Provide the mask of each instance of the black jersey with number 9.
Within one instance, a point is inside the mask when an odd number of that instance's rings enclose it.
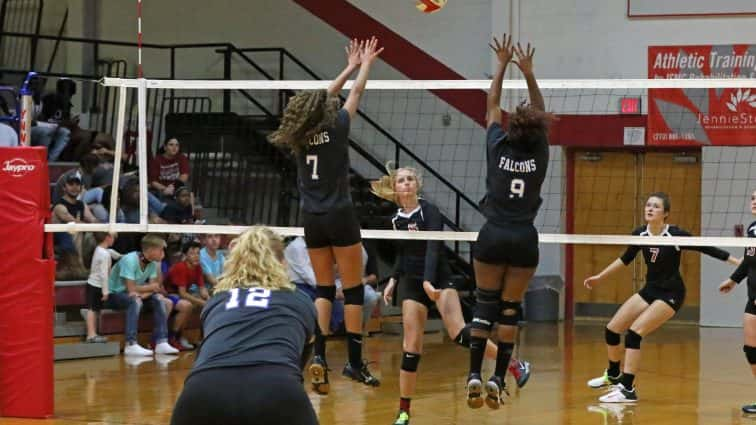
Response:
[[[542,202],[541,195],[541,187],[546,175],[549,158],[549,147],[546,135],[533,138],[526,147],[515,144],[508,140],[508,135],[499,123],[494,123],[487,129],[487,173],[486,184],[487,192],[482,204],[482,211],[488,220],[498,224],[513,222],[532,222],[535,218]]]
[[[321,214],[337,209],[350,206],[352,202],[349,187],[349,154],[348,135],[350,123],[350,116],[346,110],[342,109],[338,112],[336,121],[332,127],[316,134],[309,140],[305,151],[297,154],[298,183],[302,210],[309,213]]]

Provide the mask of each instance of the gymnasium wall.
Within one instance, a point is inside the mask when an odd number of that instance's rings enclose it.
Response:
[[[430,16],[416,11],[409,0],[387,7],[385,2],[350,0],[349,4],[372,17],[464,78],[486,78],[493,68],[494,60],[484,47],[492,33],[511,32],[537,46],[536,72],[539,78],[642,78],[646,76],[647,45],[743,42],[752,39],[754,18],[628,19],[624,1],[576,0],[561,2],[541,0],[480,0],[450,1],[444,10]],[[159,2],[145,2],[143,24],[145,42],[163,43],[229,41],[243,47],[284,46],[321,76],[335,75],[344,64],[342,48],[348,37],[292,1],[260,0],[253,2],[237,0],[206,2],[195,0],[164,0]],[[476,201],[483,193],[482,167],[485,161],[482,146],[484,131],[474,119],[431,94],[387,92],[380,95],[369,93],[365,99],[365,111]],[[537,222],[543,232],[558,232],[564,229],[559,211],[563,203],[562,190],[564,185],[561,148],[554,147],[547,185],[544,208]],[[98,29],[100,39],[135,40],[135,10],[132,2],[115,2],[99,10]],[[222,57],[208,49],[177,54],[179,67],[176,78],[204,78],[222,75]],[[356,120],[354,127],[356,138],[376,156],[387,160],[393,158],[392,146],[373,130]],[[146,50],[144,59],[147,76],[166,77],[169,68],[166,53]],[[543,246],[540,274],[561,274],[561,249],[556,246]],[[400,66],[379,62],[370,76],[376,79],[405,79]],[[451,214],[454,200],[429,179],[425,192]],[[103,49],[103,55],[135,61],[133,49]],[[252,79],[260,76],[237,63],[234,67],[234,79]],[[480,217],[468,210],[463,210],[463,223],[474,230],[480,223]],[[275,69],[277,58],[258,54],[252,57],[269,70]],[[376,175],[376,169],[357,161],[355,166],[369,176]],[[440,120],[448,112],[452,127],[443,128]],[[198,24],[175,25],[175,21]],[[511,72],[510,78],[519,78],[516,72]],[[294,73],[286,78],[302,78]],[[171,17],[171,23],[164,23],[166,17]],[[505,99],[503,107],[512,107]]]

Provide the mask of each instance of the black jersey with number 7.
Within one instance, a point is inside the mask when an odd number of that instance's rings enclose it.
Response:
[[[537,136],[524,143],[513,144],[508,139],[508,135],[499,123],[494,123],[487,129],[487,160],[486,195],[481,204],[483,213],[489,221],[500,224],[510,222],[532,222],[535,218],[542,202],[541,195],[541,187],[545,178],[549,159],[549,147],[546,135]]]
[[[338,113],[336,121],[332,127],[316,134],[309,140],[305,151],[297,154],[298,183],[302,210],[309,213],[321,214],[337,209],[350,206],[352,202],[349,187],[349,154],[348,135],[350,123],[350,118],[347,110],[341,109]]]

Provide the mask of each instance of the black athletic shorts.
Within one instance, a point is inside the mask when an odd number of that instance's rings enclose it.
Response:
[[[656,300],[661,300],[667,304],[677,312],[682,306],[684,302],[686,293],[684,287],[681,289],[666,289],[653,285],[645,285],[638,293],[644,301],[650,305]]]
[[[398,284],[402,301],[408,299],[418,302],[424,305],[429,309],[434,305],[434,301],[429,298],[423,288],[423,279],[419,279],[405,276],[400,276]],[[436,289],[456,289],[454,282],[452,282],[447,278],[440,278],[438,282],[434,282],[433,285]]]
[[[318,421],[316,415],[299,377],[289,368],[273,365],[261,365],[257,366],[214,368],[201,371],[190,375],[186,380],[182,391],[174,407],[170,425],[241,425],[245,424],[268,425],[288,424],[309,425],[317,425]]]
[[[361,242],[361,238],[359,221],[353,207],[349,206],[321,214],[316,214],[303,212],[304,231],[306,244],[308,248],[321,248],[329,246],[344,247],[353,245]]]
[[[756,304],[753,303],[756,301],[756,298],[748,298],[748,300],[745,309],[745,313],[756,315]]]
[[[533,268],[537,266],[539,261],[538,232],[532,223],[509,223],[505,225],[494,224],[488,220],[480,230],[473,251],[474,258],[481,262],[491,264],[503,264],[525,268]]]
[[[101,311],[103,307],[102,294],[102,290],[100,287],[96,287],[88,284],[86,286],[86,298],[87,308],[92,311],[97,312]]]

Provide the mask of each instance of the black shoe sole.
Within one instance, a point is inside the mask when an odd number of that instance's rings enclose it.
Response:
[[[317,393],[321,395],[327,395],[330,390],[330,386],[327,380],[327,371],[322,365],[318,364],[312,364],[309,369],[311,377],[311,382],[313,390]]]

